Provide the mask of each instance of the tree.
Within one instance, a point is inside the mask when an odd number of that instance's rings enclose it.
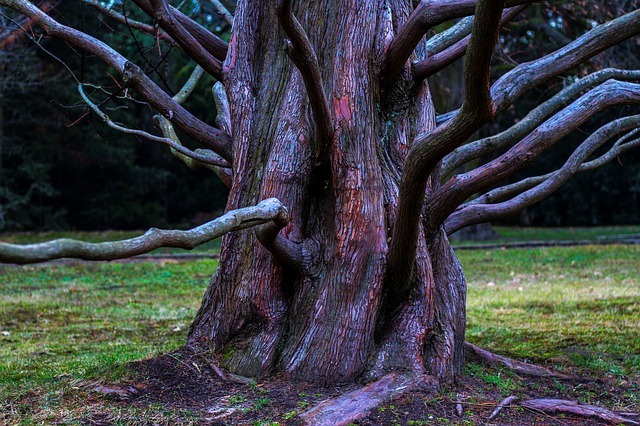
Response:
[[[26,0],[0,0],[0,4],[26,15],[49,35],[99,58],[121,77],[121,88],[157,110],[162,137],[114,123],[86,93],[84,81],[77,86],[83,99],[109,126],[171,146],[185,162],[213,169],[230,187],[226,214],[222,220],[188,232],[150,230],[143,238],[94,246],[66,240],[24,247],[1,244],[0,256],[4,261],[26,263],[68,256],[106,260],[147,251],[160,245],[190,247],[231,230],[254,228],[224,235],[219,268],[211,281],[189,333],[188,345],[225,355],[227,369],[249,377],[282,371],[287,377],[323,383],[349,382],[361,376],[377,378],[391,371],[409,372],[443,382],[452,380],[461,373],[464,346],[466,285],[463,272],[446,236],[460,228],[507,215],[543,199],[575,174],[592,169],[640,143],[636,137],[640,115],[630,113],[607,123],[587,137],[558,170],[513,183],[504,183],[572,131],[606,108],[640,104],[640,71],[607,68],[592,72],[544,101],[509,129],[475,141],[470,138],[531,90],[640,32],[640,10],[634,10],[593,28],[561,48],[505,72],[493,83],[490,78],[491,61],[501,27],[520,11],[529,1],[444,0],[440,1],[239,1],[233,19],[233,31],[229,45],[164,0],[133,0],[136,5],[155,20],[157,28],[138,23],[134,27],[182,48],[200,67],[220,81],[214,88],[218,108],[217,127],[205,123],[181,106],[182,95],[170,96],[136,65],[100,40],[60,23]],[[425,80],[465,55],[463,99],[460,109],[437,115]],[[492,152],[497,157],[464,173],[455,174],[460,167]],[[426,40],[424,35],[439,24],[460,18],[460,22]],[[206,147],[202,150],[190,150],[181,143],[176,131]],[[618,140],[603,152],[597,149],[618,136]]]

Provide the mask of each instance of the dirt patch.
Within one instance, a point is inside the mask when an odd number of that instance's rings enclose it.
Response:
[[[507,396],[514,395],[520,399],[553,398],[571,399],[622,411],[638,411],[637,403],[632,395],[640,390],[639,383],[635,381],[616,382],[605,380],[564,380],[534,377],[523,378],[492,367],[475,365],[457,385],[441,389],[438,393],[409,392],[377,408],[369,416],[354,423],[361,425],[473,425],[480,424],[503,425],[601,425],[602,421],[566,415],[552,416],[534,412],[512,404],[507,406],[491,422],[486,420],[498,403]],[[263,381],[240,384],[222,380],[213,368],[190,350],[183,348],[177,352],[130,364],[139,379],[125,385],[136,389],[122,404],[142,407],[152,404],[165,406],[168,410],[184,412],[199,425],[281,425],[296,424],[296,416],[322,401],[354,390],[363,384],[324,388],[305,383],[288,381],[276,376]]]

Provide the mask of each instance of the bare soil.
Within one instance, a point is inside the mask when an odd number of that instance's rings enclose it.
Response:
[[[137,377],[133,382],[116,386],[126,392],[105,393],[105,397],[121,400],[118,404],[140,406],[159,404],[172,411],[187,412],[199,425],[296,425],[296,415],[307,410],[322,401],[358,389],[363,383],[327,388],[299,382],[292,382],[276,376],[260,381],[243,384],[222,380],[211,364],[186,347],[176,352],[130,364]],[[576,400],[620,411],[638,411],[639,407],[626,397],[640,391],[637,382],[599,379],[562,380],[540,377],[517,377],[496,369],[497,378],[503,373],[511,387],[505,390],[491,381],[468,374],[458,383],[434,393],[423,391],[409,392],[390,401],[354,424],[365,425],[561,425],[596,425],[607,424],[597,419],[588,419],[567,415],[552,416],[527,410],[514,404],[508,405],[491,421],[486,420],[498,403],[507,396],[514,395],[520,399],[555,398]]]

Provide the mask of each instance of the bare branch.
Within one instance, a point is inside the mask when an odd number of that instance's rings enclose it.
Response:
[[[173,6],[169,6],[168,10],[176,21],[181,26],[205,49],[215,58],[220,61],[224,60],[226,56],[228,48],[228,44],[189,17],[185,15]],[[149,0],[133,0],[135,4],[151,17],[155,17],[154,9]],[[163,27],[164,30],[170,33],[167,29]]]
[[[640,33],[640,10],[636,10],[599,26],[589,31],[571,43],[556,51],[537,60],[519,65],[499,79],[493,86],[491,92],[498,111],[502,111],[529,90],[553,77],[574,67],[610,47]]]
[[[226,160],[231,162],[231,138],[223,132],[201,121],[181,106],[162,90],[137,66],[106,44],[101,41],[73,28],[62,25],[28,1],[20,0],[0,0],[0,4],[16,10],[31,18],[50,35],[82,49],[94,55],[121,73],[125,82],[156,110],[163,116],[167,118],[180,130],[195,140],[210,148]]]
[[[90,5],[103,14],[110,17],[127,26],[141,31],[150,35],[158,38],[173,45],[174,41],[167,33],[161,31],[157,31],[154,26],[132,19],[127,16],[117,12],[111,7],[105,7],[103,4],[96,0],[82,0],[83,3]]]
[[[233,210],[214,220],[190,230],[163,230],[152,228],[143,235],[135,238],[115,242],[89,243],[68,239],[61,239],[40,243],[23,245],[0,243],[0,262],[24,264],[41,262],[61,258],[75,258],[87,260],[111,260],[129,257],[146,253],[161,247],[171,247],[187,249],[191,249],[231,232],[266,223],[273,220],[280,222],[288,216],[286,209],[277,199],[272,198],[263,201],[255,206]]]
[[[485,189],[497,183],[531,163],[534,159],[551,146],[574,129],[584,123],[595,114],[609,107],[617,105],[640,105],[640,84],[635,84],[610,80],[585,94],[572,104],[545,122],[504,154],[496,159],[470,172],[454,177],[428,197],[427,203],[429,211],[439,223],[443,223],[446,217],[454,211],[456,207],[473,194]]]
[[[640,425],[640,422],[623,415],[621,415],[610,410],[587,404],[581,404],[574,401],[554,399],[534,399],[521,402],[519,405],[525,408],[538,412],[542,412],[550,414],[562,413],[569,414],[600,419],[608,422],[612,424],[617,424]]]
[[[492,190],[460,206],[459,211],[471,205],[496,203],[519,194],[532,188],[550,179],[556,178],[560,170],[556,170],[547,174],[526,178],[514,183],[506,185]],[[618,140],[606,153],[595,159],[581,164],[575,173],[581,173],[591,171],[609,162],[626,151],[637,147],[640,143],[640,139],[628,140],[640,133],[640,129],[636,129],[621,137]],[[592,135],[589,139],[594,138]],[[469,226],[467,224],[462,226]]]
[[[84,91],[82,84],[78,84],[78,90],[84,102],[110,127],[121,132],[134,135],[145,138],[152,141],[168,145],[174,150],[197,161],[207,164],[225,167],[230,167],[226,161],[213,152],[209,155],[192,151],[185,147],[181,144],[172,139],[164,137],[160,137],[141,130],[128,128],[111,120],[109,116],[100,110],[98,106],[90,100]]]
[[[174,16],[166,0],[151,0],[150,2],[154,8],[155,18],[163,29],[164,29],[192,59],[218,80],[222,80],[222,63],[203,47],[190,32],[186,30]]]
[[[609,69],[604,69],[581,79],[557,94],[528,113],[525,117],[512,127],[501,133],[472,142],[457,149],[445,157],[443,161],[442,174],[445,178],[463,164],[487,154],[511,145],[525,136],[550,115],[567,106],[582,92],[595,86],[609,79],[614,79],[625,81],[640,80],[640,71]]]
[[[425,135],[419,135],[408,153],[401,181],[398,208],[398,218],[403,218],[395,221],[389,252],[389,283],[392,287],[387,286],[387,290],[390,306],[396,306],[406,298],[411,288],[411,276],[415,259],[420,218],[428,178],[442,157],[465,141],[474,131],[493,117],[494,112],[489,93],[489,66],[497,37],[504,1],[480,0],[477,7],[473,30],[465,63],[465,98],[461,112],[455,119]]]
[[[316,156],[320,156],[331,140],[333,133],[333,123],[328,101],[322,85],[322,78],[317,58],[312,46],[302,27],[291,11],[291,0],[282,0],[278,9],[278,16],[280,23],[291,42],[287,47],[287,52],[302,75],[309,98],[315,122],[317,135]]]
[[[467,16],[448,29],[439,33],[428,39],[425,43],[425,49],[428,55],[433,55],[442,51],[450,47],[467,36],[470,35],[473,27],[474,17],[472,16]]]
[[[424,60],[413,65],[414,81],[421,81],[440,71],[444,68],[462,57],[466,53],[470,38],[470,34],[460,39],[450,46],[429,56]],[[501,28],[528,6],[528,5],[522,5],[504,10],[500,24]],[[474,19],[470,17],[463,20],[464,24],[459,30],[461,31],[466,30],[467,25],[471,27]],[[459,32],[456,31],[452,36],[459,36]],[[444,43],[444,41],[439,40],[438,43]]]
[[[443,1],[427,0],[422,0],[399,31],[389,47],[386,55],[383,81],[391,82],[397,77],[404,67],[406,62],[424,35],[433,27],[449,20],[466,16],[473,14],[477,3],[475,0],[447,0]],[[508,5],[515,5],[532,2],[511,0]]]
[[[191,169],[197,169],[204,168],[213,171],[227,187],[231,187],[231,180],[230,165],[225,161],[219,158],[223,163],[216,165],[202,162],[190,155],[187,155],[171,147],[171,153]],[[177,103],[182,104],[192,92],[204,71],[200,66],[196,66],[187,81],[173,98]],[[161,130],[165,138],[169,139],[179,146],[183,146],[170,121],[160,115],[155,115],[154,119]],[[210,150],[195,149],[195,154],[202,155],[211,158],[218,156]],[[218,82],[215,84],[222,86],[222,83]]]
[[[222,3],[218,0],[209,0],[216,9],[224,18],[229,24],[233,26],[234,22],[234,20],[233,16]]]

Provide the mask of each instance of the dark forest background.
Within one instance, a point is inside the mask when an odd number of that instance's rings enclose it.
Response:
[[[21,18],[3,13],[0,19],[0,212],[0,231],[71,229],[86,230],[125,229],[194,225],[219,214],[224,208],[227,190],[215,175],[207,171],[192,171],[172,156],[167,147],[116,132],[109,128],[82,103],[69,69],[78,79],[120,94],[115,76],[96,59],[73,50],[64,44],[43,38],[39,40],[43,50],[14,26]],[[578,176],[552,197],[508,221],[512,224],[549,226],[568,225],[640,224],[640,152],[630,151],[597,171]],[[530,6],[521,16],[505,28],[495,58],[496,77],[519,63],[533,59],[567,43],[595,25],[638,6],[636,1],[581,1]],[[95,35],[141,66],[172,95],[178,90],[194,68],[178,49],[107,18],[81,1],[59,1],[50,12],[64,23]],[[483,137],[508,127],[541,102],[587,72],[608,67],[639,68],[640,41],[636,38],[598,56],[587,64],[531,93],[527,99],[499,116],[497,121],[477,136]],[[586,136],[604,123],[624,114],[624,108],[600,114],[597,119],[572,134],[527,170],[527,175],[541,174],[557,169]],[[136,128],[159,133],[153,126],[153,112],[147,105],[113,98],[96,89],[91,98],[104,101],[103,110],[115,120]],[[458,107],[462,94],[462,61],[450,66],[430,82],[439,113]],[[214,123],[215,109],[210,90],[214,80],[204,77],[184,106],[209,123]],[[229,26],[210,7],[209,2],[183,1],[182,11],[195,16],[211,30],[228,40]],[[113,1],[114,7],[134,19],[151,21],[126,2]]]

